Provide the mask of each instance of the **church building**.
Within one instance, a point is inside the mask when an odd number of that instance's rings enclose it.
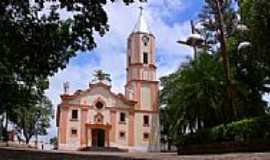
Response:
[[[82,90],[77,90],[74,94],[70,94],[66,91],[61,96],[61,102],[58,106],[57,111],[58,143],[58,149],[63,150],[82,150],[91,147],[103,147],[107,148],[114,147],[131,151],[159,151],[159,112],[158,108],[159,86],[156,76],[155,51],[155,36],[149,30],[143,14],[142,8],[133,32],[129,36],[127,42],[127,74],[125,88],[125,96],[121,93],[117,94],[111,91],[111,85],[103,81],[89,82],[89,88]]]

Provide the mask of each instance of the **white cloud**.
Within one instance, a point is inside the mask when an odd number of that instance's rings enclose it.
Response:
[[[88,87],[88,84],[91,80],[91,75],[95,69],[102,69],[111,74],[112,78],[113,91],[118,92],[123,92],[126,78],[126,42],[128,35],[132,32],[139,14],[138,3],[128,6],[124,5],[120,2],[108,4],[105,8],[107,10],[110,27],[110,31],[103,37],[97,37],[97,42],[98,46],[93,53],[86,53],[88,57],[97,56],[99,60],[99,63],[90,60],[88,64],[84,65],[80,65],[74,62],[82,61],[80,56],[73,59],[71,64],[64,70],[58,73],[50,79],[50,87],[47,94],[55,106],[60,103],[59,95],[61,94],[63,89],[62,84],[66,79],[70,82],[70,90],[72,92],[78,89],[84,89]],[[184,7],[180,0],[149,0],[149,4],[144,5],[147,19],[150,29],[156,37],[157,49],[156,48],[158,63],[157,61],[158,69],[158,76],[163,76],[175,70],[184,59],[183,57],[190,56],[191,54],[191,49],[180,46],[175,42],[179,39],[185,39],[189,32],[190,27],[188,22],[180,24],[176,23],[172,26],[166,24],[163,19],[165,13],[161,10],[167,10],[166,13],[169,16],[173,16],[172,11],[178,10]],[[53,127],[49,131],[49,136],[56,136],[55,120],[52,123]]]
[[[154,10],[156,14],[157,12],[158,14],[158,16],[164,18],[169,18],[173,17],[172,15],[185,9],[185,7],[182,0],[149,0],[149,6],[153,12]]]

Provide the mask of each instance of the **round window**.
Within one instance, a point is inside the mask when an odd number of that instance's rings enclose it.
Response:
[[[99,102],[96,103],[96,108],[98,109],[102,109],[103,107],[103,103]]]

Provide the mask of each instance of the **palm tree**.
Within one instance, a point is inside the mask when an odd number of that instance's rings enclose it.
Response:
[[[212,127],[219,124],[223,122],[226,116],[222,115],[223,111],[224,94],[226,93],[224,76],[222,76],[222,65],[217,62],[217,56],[206,54],[201,54],[197,59],[181,66],[178,71],[166,77],[161,78],[161,85],[164,87],[161,91],[161,104],[167,105],[167,113],[169,118],[168,123],[171,125],[168,127],[171,137],[175,138],[180,135],[186,134],[186,131],[194,132],[198,129]]]
[[[96,70],[93,76],[95,77],[94,81],[106,81],[111,82],[110,74],[106,73],[102,70]]]

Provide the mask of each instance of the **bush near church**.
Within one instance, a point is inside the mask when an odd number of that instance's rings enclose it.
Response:
[[[268,115],[266,116],[245,119],[227,124],[220,125],[213,128],[200,130],[194,133],[189,134],[180,138],[179,140],[178,147],[179,150],[183,150],[188,149],[200,147],[206,149],[201,152],[215,153],[219,152],[244,151],[253,151],[253,149],[265,151],[263,150],[270,150],[270,147],[265,148],[270,144],[270,116]],[[228,147],[232,147],[229,149],[228,151]],[[185,151],[179,151],[182,153]]]

